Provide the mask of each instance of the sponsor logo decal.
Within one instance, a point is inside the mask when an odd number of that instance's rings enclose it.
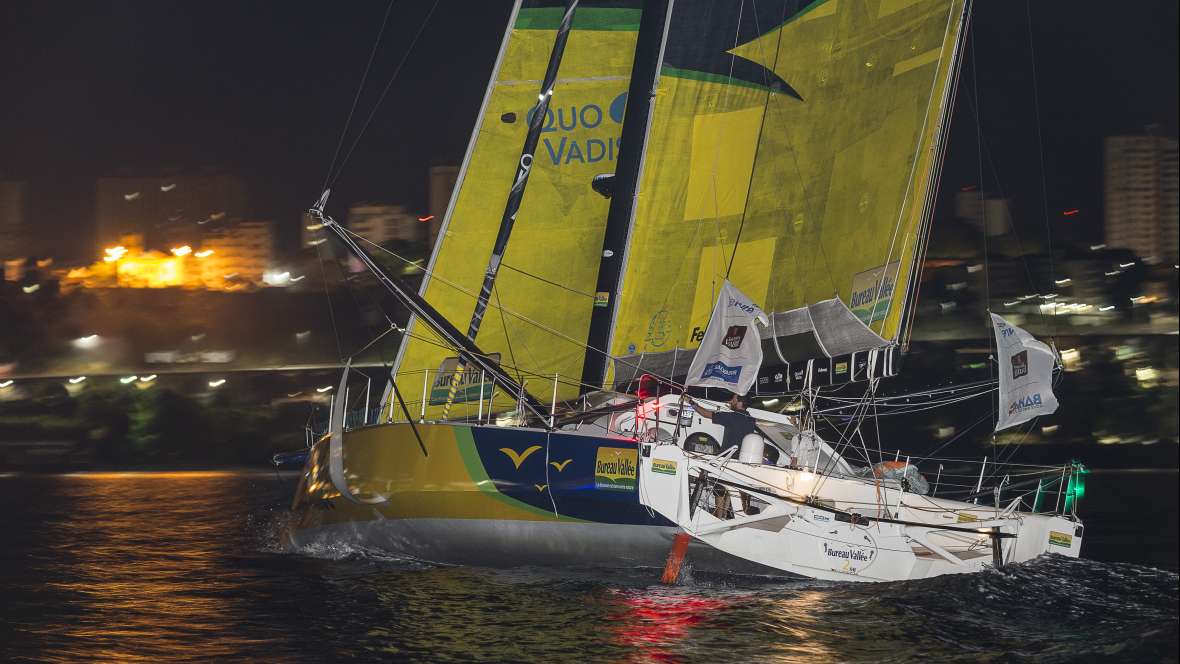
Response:
[[[901,262],[894,261],[886,266],[880,266],[854,275],[848,308],[866,325],[884,318],[889,311]]]
[[[482,387],[482,398],[490,398],[493,386],[490,380],[481,381],[480,371],[477,367],[466,366],[459,379],[454,398],[452,403],[462,403],[480,400]],[[448,357],[443,360],[433,381],[428,401],[429,405],[438,405],[445,404],[451,389],[453,379],[458,369],[459,359],[455,357]],[[500,353],[491,353],[488,358],[498,364],[500,360]]]
[[[598,291],[595,295],[594,302],[595,307],[603,308],[609,306],[609,292],[602,291]]]
[[[824,554],[829,558],[841,559],[856,562],[870,562],[874,556],[875,551],[867,550],[863,547],[848,545],[841,545],[835,546],[823,541],[822,546]]]
[[[519,453],[509,447],[498,449],[507,456],[512,462],[517,470],[529,456],[543,448],[539,445],[534,445]]]
[[[972,522],[977,521],[977,517],[975,515],[968,513],[958,513],[957,518],[957,522]]]
[[[738,383],[743,366],[731,367],[719,361],[706,364],[701,378],[718,378],[726,382]]]
[[[566,466],[572,462],[573,458],[568,458],[563,461],[559,462],[555,461],[551,461],[549,465],[555,468],[559,472],[563,472]]]
[[[668,314],[666,309],[661,309],[652,316],[649,322],[649,326],[645,340],[650,347],[657,348],[664,346],[668,338]]]
[[[673,460],[653,459],[651,468],[652,472],[670,475],[675,475],[677,471],[677,462]]]
[[[735,325],[729,327],[723,339],[723,345],[733,350],[739,349],[746,335],[748,326],[744,325]]]
[[[1049,536],[1049,544],[1068,548],[1072,546],[1072,535],[1067,533],[1063,533],[1056,531],[1050,531]]]
[[[1008,411],[1009,416],[1021,413],[1027,410],[1043,407],[1042,396],[1039,392],[1019,398],[1010,404]]]
[[[1017,379],[1028,374],[1028,354],[1027,350],[1023,350],[1010,356],[1010,362],[1012,370],[1013,379]]]
[[[604,490],[633,491],[636,487],[638,450],[634,448],[629,449],[608,447],[601,447],[597,450],[595,466],[595,488]]]
[[[848,362],[837,362],[835,365],[835,374],[842,374],[847,373],[848,369]]]
[[[542,126],[542,134],[550,134],[542,139],[544,149],[553,166],[564,166],[572,163],[585,164],[605,161],[612,162],[616,159],[621,145],[620,138],[616,135],[622,122],[627,96],[625,91],[607,104],[593,102],[548,108]],[[527,122],[532,123],[535,108],[529,110],[525,115]]]

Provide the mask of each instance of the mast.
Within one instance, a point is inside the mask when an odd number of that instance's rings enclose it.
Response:
[[[477,336],[488,305],[495,282],[520,206],[534,159],[534,155],[547,114],[557,75],[568,38],[578,0],[567,0],[565,11],[559,26],[536,105],[531,112],[531,116],[515,179],[510,190],[493,248],[466,335],[467,340],[473,343]],[[449,411],[461,379],[465,365],[465,359],[461,357],[444,408],[444,416]]]
[[[639,178],[641,174],[657,81],[663,55],[673,0],[654,0],[645,4],[642,14],[623,124],[620,153],[615,175],[609,187],[610,200],[597,280],[595,305],[592,311],[580,384],[581,394],[598,388],[605,380],[617,303],[635,209]]]

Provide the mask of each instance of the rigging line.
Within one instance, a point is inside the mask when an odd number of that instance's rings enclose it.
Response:
[[[503,307],[499,305],[501,301],[498,292],[498,287],[493,282],[493,292],[496,302],[495,308],[499,311],[501,319],[502,328],[504,332],[506,345],[509,352],[509,358],[515,368],[518,365],[511,342],[505,317]],[[520,370],[517,368],[518,382],[523,385],[523,378],[520,374]]]
[[[324,290],[327,301],[334,337],[336,343],[338,354],[338,361],[343,363],[344,359],[339,333],[326,277],[326,272],[321,248],[322,244],[316,245]]]
[[[983,218],[984,264],[985,298],[985,313],[987,313],[987,325],[990,338],[992,323],[990,318],[991,308],[990,285],[989,227],[987,215],[987,207],[984,200],[983,169],[983,147],[981,109],[978,102],[978,85],[977,80],[978,60],[975,48],[978,32],[977,30],[970,35],[971,40],[972,70],[972,95],[974,99],[975,113],[975,123],[977,143],[977,157],[979,177],[979,201]],[[995,437],[994,432],[999,405],[998,399],[994,401],[988,398],[992,404],[991,413],[993,417],[993,433],[991,437],[992,458],[995,459]],[[988,362],[989,374],[989,379],[995,379],[995,367],[993,362]]]
[[[749,209],[750,194],[753,189],[754,175],[758,162],[758,154],[762,145],[761,137],[764,130],[769,109],[772,92],[770,88],[770,81],[764,67],[762,77],[767,88],[762,111],[752,164],[752,171],[747,186],[746,203],[743,207],[738,229],[734,239],[734,245],[726,269],[725,278],[728,279],[734,263]],[[776,70],[781,50],[782,37],[780,32],[771,69],[772,72]],[[755,35],[762,35],[758,19],[756,0],[752,0]],[[779,24],[785,23],[788,4],[784,2],[782,15]]]
[[[1030,54],[1035,120],[1035,124],[1037,131],[1037,151],[1040,163],[1040,172],[1043,215],[1045,226],[1048,249],[1048,259],[1050,275],[1050,280],[1056,282],[1053,253],[1051,224],[1048,210],[1047,189],[1044,155],[1044,150],[1041,127],[1035,53],[1035,48],[1032,29],[1031,3],[1026,0],[1026,12]],[[1052,317],[1052,336],[1056,336],[1056,315]],[[1057,302],[1053,300],[1053,312],[1056,313]]]
[[[983,156],[1001,198],[1007,199],[1006,191],[999,176],[999,172],[994,153],[985,136],[982,142]],[[1024,270],[1029,287],[1033,290],[1039,292],[1025,256],[1026,255],[1020,235],[1013,223],[1009,228],[1010,232],[1017,244],[1017,250],[1020,255],[1021,264]],[[982,123],[979,110],[970,97],[966,97],[967,107],[973,114],[977,123]],[[1043,323],[1046,315],[1038,309],[1038,313]]]
[[[498,304],[488,304],[511,316],[549,333],[582,349],[599,353],[618,364],[641,371],[640,365],[612,355],[608,352],[577,340],[555,329],[545,325],[524,315],[503,307]],[[342,231],[350,236],[354,237],[376,249],[389,254],[402,261],[411,262],[390,250],[385,248],[342,226],[337,226]],[[472,297],[476,297],[475,293],[433,272],[423,269],[424,273],[443,284]],[[667,377],[651,374],[667,385],[683,389],[684,385],[676,382]]]
[[[435,0],[422,22],[382,92],[378,98],[364,124],[360,130],[341,163],[336,173],[332,178],[327,188],[333,186],[340,176],[367,129],[370,125],[382,103],[409,57],[434,12],[437,7],[439,0]]]
[[[329,167],[321,187],[321,192],[327,187],[338,158],[359,101],[365,87],[371,68],[387,27],[392,8],[396,0],[390,0],[383,18],[379,32],[375,41],[365,68],[359,83],[347,117],[343,127]]]
[[[505,268],[523,275],[562,289],[575,294],[594,299],[595,295],[593,294],[578,290],[550,280],[540,276],[515,267],[505,263],[501,263],[500,267]]]

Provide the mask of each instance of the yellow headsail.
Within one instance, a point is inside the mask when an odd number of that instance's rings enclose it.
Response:
[[[614,357],[697,347],[725,276],[768,312],[789,310],[837,297],[880,336],[895,341],[901,333],[907,295],[922,251],[953,82],[965,7],[962,0],[824,0],[791,15],[786,2],[773,5],[785,21],[766,20],[768,9],[742,19],[735,3],[676,2],[650,132],[611,351]]]

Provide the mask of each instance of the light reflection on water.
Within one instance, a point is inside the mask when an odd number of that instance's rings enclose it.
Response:
[[[290,486],[262,473],[87,473],[74,475],[0,478],[0,498],[10,510],[0,568],[0,660],[23,658],[44,661],[177,661],[197,658],[272,661],[391,659],[430,661],[840,661],[989,660],[1066,661],[1100,655],[1122,659],[1174,659],[1177,639],[1177,575],[1134,565],[1048,559],[1000,573],[871,586],[802,581],[763,582],[693,576],[674,588],[654,584],[654,570],[545,571],[526,569],[504,570],[434,566],[346,548],[289,553],[278,543]]]

